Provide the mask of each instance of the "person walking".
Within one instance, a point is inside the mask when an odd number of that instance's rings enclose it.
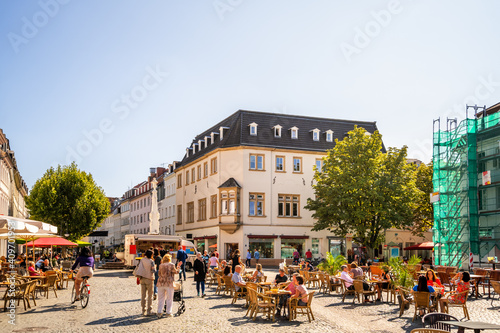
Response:
[[[250,249],[247,250],[246,261],[246,265],[249,269],[251,266],[251,257],[252,257]]]
[[[300,255],[300,254],[296,248],[293,253],[293,264],[296,265],[299,263]]]
[[[153,300],[156,300],[158,291],[157,287],[158,275],[158,270],[162,260],[159,249],[154,249],[154,256],[155,270],[154,289],[154,293]]]
[[[306,255],[306,260],[308,261],[312,261],[313,254],[312,253],[310,249],[308,249],[308,250],[305,255]]]
[[[186,281],[185,265],[187,258],[187,253],[183,250],[182,246],[179,246],[178,249],[176,257],[177,259],[177,263],[180,262],[182,263],[180,267],[179,276],[179,281],[180,281],[183,274],[184,278],[184,281]]]
[[[233,272],[237,271],[235,269],[237,265],[244,266],[241,260],[240,253],[239,249],[236,249],[234,252],[232,259],[232,272]]]
[[[135,275],[140,278],[141,292],[141,298],[142,316],[150,316],[152,312],[153,284],[154,284],[155,268],[153,259],[152,261],[153,251],[149,249],[145,253],[145,257],[142,258],[139,263]],[[147,309],[146,306],[146,300],[147,302]]]
[[[194,279],[196,282],[197,295],[200,296],[200,286],[201,288],[201,293],[202,293],[201,297],[205,297],[205,281],[207,270],[206,264],[205,263],[200,252],[197,252],[197,258],[194,262],[193,266],[194,274]]]
[[[260,254],[257,248],[254,253],[254,257],[256,261],[256,264],[260,263],[259,262],[260,256]]]
[[[163,308],[166,302],[166,316],[168,317],[172,316],[172,309],[174,290],[174,286],[175,274],[178,273],[182,263],[180,260],[177,264],[177,268],[171,261],[172,257],[169,253],[165,254],[161,260],[161,263],[158,270],[158,298],[157,317],[161,318],[163,314]]]

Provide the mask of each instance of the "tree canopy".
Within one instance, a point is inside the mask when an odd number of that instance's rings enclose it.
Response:
[[[38,179],[26,200],[26,204],[30,212],[31,217],[51,224],[57,226],[61,235],[70,234],[69,239],[74,240],[78,240],[96,229],[107,216],[109,214],[110,204],[103,191],[94,181],[92,175],[78,169],[77,165],[73,162],[70,166],[58,166],[57,169],[51,168],[46,171],[42,178]]]
[[[334,148],[328,151],[328,155],[324,159],[322,170],[315,173],[315,198],[309,198],[305,208],[313,211],[313,216],[316,220],[313,229],[314,231],[327,229],[339,237],[344,237],[350,232],[353,236],[353,240],[364,245],[371,250],[383,242],[384,230],[392,227],[403,228],[409,228],[414,220],[415,201],[419,191],[416,186],[414,167],[406,163],[407,149],[406,145],[402,149],[390,148],[384,154],[381,136],[378,131],[372,134],[360,127],[356,127],[341,141],[337,140]]]

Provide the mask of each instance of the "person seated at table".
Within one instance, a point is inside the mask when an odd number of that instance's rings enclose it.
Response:
[[[418,280],[418,284],[413,287],[411,291],[412,293],[415,292],[429,292],[431,295],[428,296],[435,295],[436,292],[435,289],[427,284],[427,279],[424,275],[420,275]],[[420,316],[423,316],[423,310],[420,310]],[[430,302],[430,298],[429,296],[429,300]]]
[[[345,286],[348,290],[354,290],[354,284],[353,286],[354,278],[353,280],[352,275],[353,274],[348,271],[348,266],[346,265],[342,265],[341,268],[342,268],[341,279],[344,280]],[[367,291],[371,289],[369,285],[365,282],[363,280],[363,289]],[[364,300],[367,304],[373,302],[369,300],[368,295],[365,295],[365,300]]]
[[[312,271],[315,269],[313,265],[312,265],[310,261],[305,261],[305,265],[304,270],[307,271],[311,272]]]
[[[219,268],[217,268],[221,271],[223,271],[227,265],[227,264],[226,260],[222,260],[220,263]],[[217,258],[217,255],[216,256]]]
[[[257,264],[256,267],[256,269],[251,278],[252,281],[255,282],[263,282],[264,273],[262,271],[262,266],[261,264]]]
[[[362,268],[358,267],[358,265],[354,262],[352,262],[351,265],[351,273],[353,278],[355,279],[360,276],[363,277],[364,274]]]
[[[36,263],[35,265],[37,269],[41,269],[42,266],[45,259],[44,257],[41,257]]]
[[[231,277],[232,275],[231,270],[231,266],[225,266],[223,273],[224,276],[229,276]]]
[[[434,271],[429,269],[426,273],[427,283],[430,286],[436,287],[440,287],[444,289],[439,278],[437,278]]]
[[[466,299],[466,293],[458,295],[457,294],[470,290],[470,274],[467,272],[458,272],[455,277],[450,281],[456,285],[456,292],[445,293],[445,296],[439,300],[440,308],[440,312],[444,312],[445,307],[447,307],[448,303],[459,304],[463,304]]]
[[[287,282],[288,279],[283,268],[280,268],[279,270],[279,274],[277,274],[274,280],[274,282],[276,285],[280,283],[284,283]]]
[[[298,306],[306,306],[308,301],[308,291],[304,284],[304,278],[300,275],[295,277],[295,282],[294,280],[295,288],[295,294],[289,299],[298,299]]]
[[[292,280],[285,289],[285,290],[290,291],[290,294],[288,294],[280,295],[280,298],[278,303],[277,308],[276,316],[280,316],[282,308],[284,307],[286,309],[288,306],[288,301],[292,295],[295,295],[296,291],[296,277],[300,276],[300,274],[295,272],[292,276]],[[284,277],[286,278],[286,274]],[[280,272],[281,274],[281,269]]]
[[[29,275],[30,276],[40,276],[40,274],[36,271],[35,267],[35,263],[32,261],[30,261],[28,265],[29,265],[28,271]]]
[[[48,259],[45,259],[42,265],[41,270],[43,272],[52,271],[54,270],[52,266],[51,267]]]
[[[214,269],[218,267],[219,266],[219,262],[217,257],[216,257],[215,253],[212,253],[211,256],[208,261],[209,263],[209,267],[212,269]]]
[[[115,256],[117,255],[115,254],[113,254],[111,260],[111,262],[121,262],[121,260]]]
[[[232,275],[231,280],[233,281],[235,288],[236,291],[239,291],[241,288],[243,292],[246,292],[246,284],[240,274],[242,269],[243,268],[239,265],[236,265],[234,274]]]

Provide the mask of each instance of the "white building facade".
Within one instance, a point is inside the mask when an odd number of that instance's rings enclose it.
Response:
[[[180,167],[176,169],[177,186],[176,199],[176,233],[189,239],[193,239],[199,250],[212,250],[217,248],[222,258],[228,258],[232,251],[239,248],[243,258],[248,249],[261,252],[261,262],[271,264],[286,258],[291,258],[295,248],[303,255],[309,248],[317,258],[329,251],[335,253],[345,253],[345,240],[337,238],[327,231],[311,231],[314,223],[311,212],[303,208],[314,195],[312,186],[315,169],[321,169],[326,150],[333,147],[336,139],[341,139],[356,125],[363,127],[372,134],[376,129],[375,123],[263,113],[240,110],[195,138],[188,149]]]

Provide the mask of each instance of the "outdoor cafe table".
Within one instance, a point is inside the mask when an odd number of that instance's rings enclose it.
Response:
[[[462,333],[467,329],[473,329],[475,333],[478,333],[484,330],[500,329],[500,325],[493,324],[489,323],[479,322],[465,321],[467,322],[455,321],[437,321],[440,323],[456,326],[458,327],[458,333]]]
[[[478,291],[479,290],[478,285],[483,277],[485,276],[481,275],[470,274],[470,278],[474,280],[475,291],[473,291],[473,294],[475,294],[475,297],[478,298],[481,296]]]
[[[261,282],[257,284],[260,286],[262,287],[260,288],[266,288],[264,289],[270,288],[270,286],[274,283],[272,282]]]
[[[287,290],[280,290],[272,289],[268,291],[265,291],[264,294],[266,295],[275,298],[276,305],[278,305],[279,299],[282,296],[287,295],[291,295],[291,291]],[[285,311],[285,308],[284,305],[282,310]],[[281,312],[280,313],[281,315]]]

